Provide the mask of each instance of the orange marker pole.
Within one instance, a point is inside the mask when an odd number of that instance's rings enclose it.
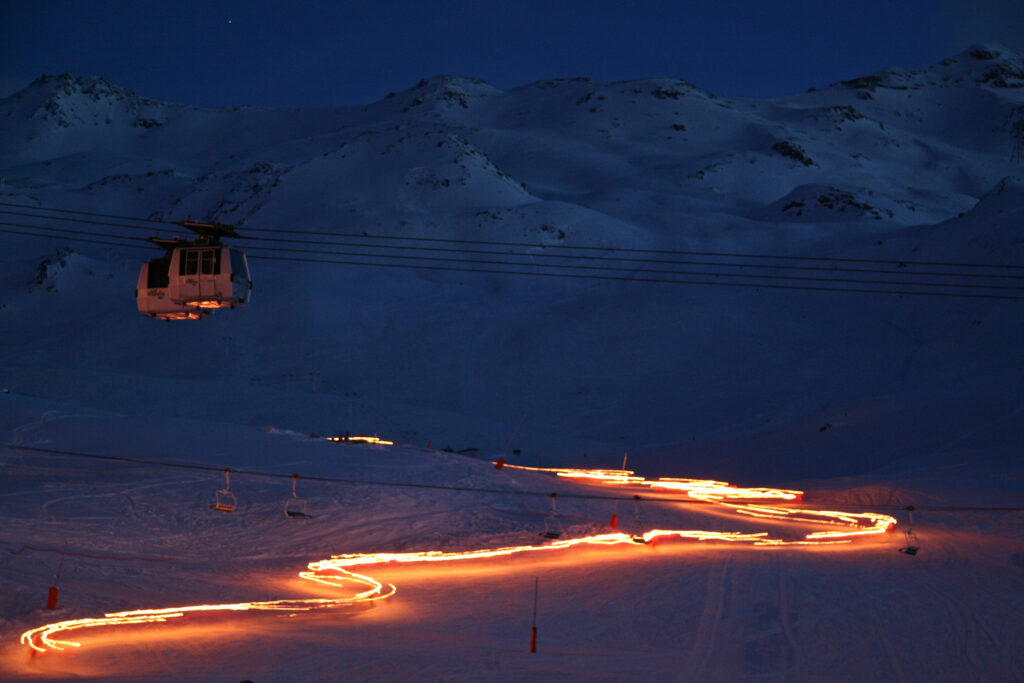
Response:
[[[50,610],[56,609],[58,605],[58,599],[59,591],[57,586],[66,554],[68,543],[68,539],[66,539],[58,569],[53,586],[49,587],[46,607]]]
[[[531,653],[537,653],[537,648],[536,644],[537,638],[537,628],[536,624],[537,612],[537,606],[539,582],[539,577],[535,577],[535,593],[534,598],[533,619],[531,631],[530,650]]]
[[[612,515],[610,519],[609,525],[613,530],[618,530],[618,518],[617,514],[618,500],[616,500]],[[623,461],[621,469],[625,475],[626,464],[628,456],[628,453],[624,453]]]

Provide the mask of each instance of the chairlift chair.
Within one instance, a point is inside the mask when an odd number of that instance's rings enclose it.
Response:
[[[906,547],[899,548],[899,552],[912,556],[917,554],[920,548],[919,542],[912,528],[908,528],[905,532],[906,543]]]
[[[284,513],[287,518],[294,519],[312,519],[312,516],[307,513],[308,500],[298,497],[296,492],[297,474],[293,474],[292,497],[285,502]]]
[[[544,530],[540,536],[549,539],[557,539],[565,532],[557,514],[556,503],[556,494],[552,492],[551,497],[552,509],[550,514],[545,517]]]
[[[906,546],[898,549],[902,553],[912,556],[916,555],[920,549],[920,544],[913,530],[913,506],[908,507],[909,518],[908,527],[905,531]]]
[[[235,496],[230,490],[230,469],[225,469],[226,484],[224,489],[217,491],[215,495],[215,503],[211,508],[217,511],[228,512],[233,512],[237,506],[237,500]]]

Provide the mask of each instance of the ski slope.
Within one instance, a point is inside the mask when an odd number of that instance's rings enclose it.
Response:
[[[222,680],[230,677],[287,681],[295,677],[484,677],[509,680],[526,675],[583,677],[603,679],[680,677],[710,680],[752,675],[782,680],[813,676],[842,680],[968,679],[980,673],[1005,680],[1019,677],[1020,518],[987,512],[919,512],[915,524],[922,551],[912,558],[895,551],[905,543],[901,531],[835,545],[769,547],[716,540],[542,552],[536,555],[472,560],[454,566],[389,565],[357,569],[377,580],[396,585],[395,597],[369,606],[338,607],[312,613],[232,614],[74,636],[82,648],[35,655],[11,638],[0,657],[11,678],[31,680],[95,675],[103,680]],[[213,492],[224,485],[217,473],[49,457],[5,454],[4,632],[114,611],[188,604],[343,596],[352,589],[310,588],[296,573],[314,559],[344,553],[438,551],[559,543],[540,538],[549,502],[541,497],[299,482],[313,520],[290,520],[282,512],[289,482],[237,475],[231,478],[240,506],[231,514],[212,512]],[[39,402],[5,395],[7,425],[29,418],[15,427],[23,446],[94,449],[94,444],[121,442],[110,454],[139,452],[185,464],[225,465],[365,480],[513,490],[595,492],[536,472],[494,469],[487,461],[419,448],[337,445],[284,431],[217,427],[211,424],[165,423],[175,437],[192,434],[212,450],[232,445],[244,458],[207,460],[187,435],[172,449],[156,421],[146,431],[125,430],[126,418],[47,410],[39,420]],[[1020,499],[1018,462],[972,462],[881,478],[839,479],[808,487],[804,501],[827,507],[827,504],[1011,503]],[[622,529],[685,528],[750,532],[765,524],[701,506],[643,501],[636,516],[627,501],[562,499],[557,508],[567,538],[611,531],[606,527],[616,504]],[[70,534],[69,553],[61,571],[61,609],[41,609],[59,557]],[[538,653],[528,654],[534,579],[539,580]],[[792,538],[793,528],[768,523],[772,535]]]

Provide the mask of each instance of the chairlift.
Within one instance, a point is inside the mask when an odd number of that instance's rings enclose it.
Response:
[[[220,308],[233,308],[248,304],[253,285],[244,252],[223,245],[220,240],[225,237],[239,237],[233,226],[217,223],[206,223],[194,221],[182,221],[177,224],[198,233],[199,237],[192,240],[177,238],[150,238],[151,242],[165,249],[165,255],[150,260],[141,267],[136,290],[137,307],[140,313],[167,321],[200,319]]]
[[[545,528],[541,536],[548,539],[557,539],[565,532],[557,515],[556,502],[556,493],[550,494],[552,507],[551,514],[545,517]]]
[[[912,556],[916,555],[920,548],[920,544],[913,530],[913,505],[907,508],[909,515],[908,527],[904,532],[907,546],[897,549],[902,553]]]
[[[225,488],[216,492],[215,497],[215,502],[211,509],[224,512],[233,512],[237,506],[237,500],[235,496],[230,490],[230,469],[225,467],[224,471],[226,480]]]
[[[307,500],[297,497],[296,486],[298,475],[293,473],[292,497],[286,501],[284,509],[285,516],[292,519],[312,519],[312,516],[307,513]]]

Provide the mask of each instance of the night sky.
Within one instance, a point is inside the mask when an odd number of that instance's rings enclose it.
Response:
[[[601,81],[656,77],[679,77],[717,95],[760,97],[793,94],[889,67],[916,68],[927,66],[977,43],[997,43],[1024,53],[1024,3],[1019,0],[865,0],[857,2],[762,0],[639,1],[565,0],[311,2],[258,0],[216,0],[185,2],[46,0],[0,0],[0,97],[14,93],[42,73],[101,76],[152,99],[206,106],[258,105],[267,106],[365,104],[414,85],[423,77],[444,74],[477,77],[503,89],[553,77],[587,76]]]

